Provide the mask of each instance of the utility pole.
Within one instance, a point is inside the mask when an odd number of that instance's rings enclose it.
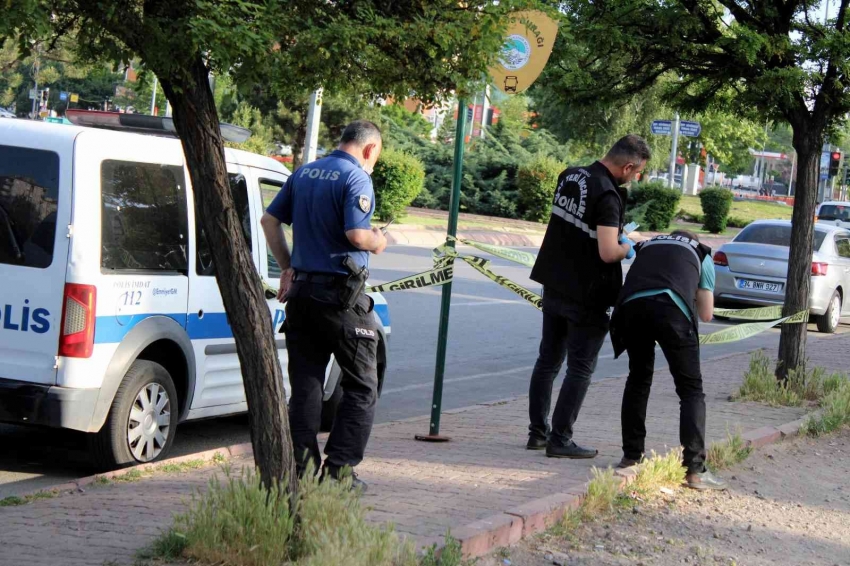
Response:
[[[154,75],[152,96],[150,108],[150,115],[155,115],[158,84],[158,79],[156,75]]]
[[[39,104],[40,98],[38,84],[38,80],[40,68],[39,45],[36,44],[34,51],[34,58],[35,56],[33,67],[34,89],[35,96],[33,98],[32,109],[31,113],[32,119],[36,119],[37,113],[37,105]]]
[[[668,187],[673,188],[675,184],[674,177],[675,179],[676,162],[677,158],[678,142],[680,123],[680,117],[678,112],[676,112],[673,126],[671,155],[670,160],[670,170],[668,182]]]
[[[793,190],[795,179],[795,171],[796,167],[797,157],[796,151],[794,151],[793,159],[792,162],[792,166],[789,183],[789,190],[788,197],[793,196]]]
[[[488,83],[485,87],[482,106],[482,116],[480,130],[480,137],[483,139],[485,136],[485,127],[487,119],[487,115],[489,108],[489,103],[490,87]]]
[[[321,116],[321,110],[323,91],[321,87],[311,94],[307,120],[306,136],[304,146],[302,158],[302,164],[310,163],[316,159],[319,128]]]

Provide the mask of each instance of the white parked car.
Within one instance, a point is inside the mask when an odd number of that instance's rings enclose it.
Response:
[[[93,433],[96,459],[104,467],[157,460],[167,456],[179,422],[245,412],[247,406],[235,344],[215,278],[209,246],[196,217],[190,179],[179,139],[162,136],[174,128],[170,119],[126,114],[78,111],[70,120],[100,126],[58,125],[26,120],[0,121],[0,421],[22,425],[45,425]],[[277,287],[280,272],[269,253],[259,222],[263,209],[262,190],[279,190],[290,172],[274,159],[230,148],[224,150],[234,201],[258,272],[269,285]],[[386,300],[375,293],[375,314],[379,321],[379,392],[383,382],[390,323]],[[329,364],[325,394],[325,422],[331,422],[340,393],[337,365]],[[284,316],[283,305],[269,299],[269,321],[278,333]],[[278,354],[286,377],[284,335],[278,334]],[[243,138],[248,131],[223,124],[222,132]]]
[[[850,229],[850,202],[838,201],[828,201],[820,204],[817,210],[816,215],[818,222],[828,223],[848,229]]]

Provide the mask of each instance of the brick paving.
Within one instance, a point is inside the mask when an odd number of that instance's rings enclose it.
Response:
[[[371,508],[370,520],[394,523],[398,531],[427,543],[446,533],[543,497],[576,489],[589,478],[591,466],[613,466],[619,459],[619,410],[624,381],[621,377],[593,382],[576,427],[576,441],[599,448],[600,455],[592,461],[549,460],[542,452],[525,451],[527,399],[522,398],[448,412],[442,417],[441,432],[453,438],[448,444],[417,443],[412,436],[428,431],[427,417],[375,426],[365,461],[357,470],[370,486],[362,501]],[[22,506],[0,508],[0,566],[31,566],[133,564],[136,553],[171,523],[172,514],[181,511],[193,493],[204,486],[217,467],[176,474],[160,473],[136,482],[114,482]],[[793,408],[772,408],[750,403],[731,403],[727,398],[737,387],[748,364],[749,354],[740,354],[704,363],[709,442],[722,440],[728,431],[750,431],[767,426],[777,426],[798,419],[805,411]],[[669,372],[657,372],[648,413],[648,447],[660,451],[678,444],[678,402]],[[850,368],[850,335],[809,340],[810,363],[843,372]],[[244,457],[234,460],[234,467],[251,462]]]

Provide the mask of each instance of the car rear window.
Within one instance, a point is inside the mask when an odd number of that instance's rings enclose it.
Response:
[[[55,237],[59,187],[59,156],[53,152],[19,147],[0,145],[0,264],[11,264],[37,268],[46,268],[52,263]]]
[[[850,222],[850,206],[836,205],[822,205],[818,213],[818,218],[824,220],[838,220],[846,222]]]
[[[752,224],[744,229],[733,241],[743,243],[751,243],[790,247],[790,242],[792,230],[790,225]],[[821,246],[826,236],[826,232],[816,229],[814,235],[813,250],[818,250]]]
[[[109,160],[104,160],[101,167],[102,194],[101,265],[105,271],[173,271],[185,273],[187,269],[188,224],[186,187],[183,169],[177,166]]]

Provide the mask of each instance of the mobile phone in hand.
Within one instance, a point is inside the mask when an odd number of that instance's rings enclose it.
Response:
[[[391,218],[389,222],[380,228],[381,232],[384,234],[386,234],[388,227],[394,222],[395,218]]]

